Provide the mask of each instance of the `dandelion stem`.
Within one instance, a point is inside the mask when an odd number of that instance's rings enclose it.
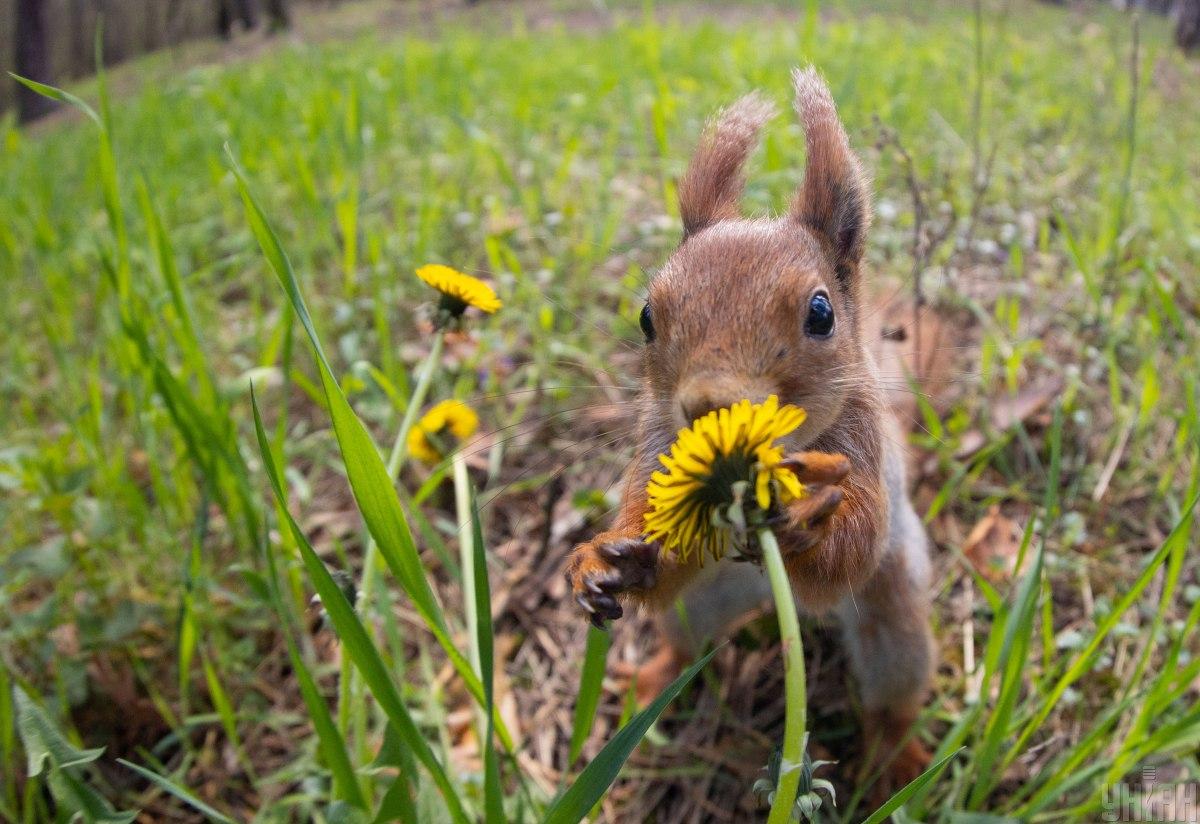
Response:
[[[445,331],[439,329],[435,334],[430,351],[421,368],[415,388],[406,409],[386,465],[390,477],[395,478],[407,456],[407,437],[425,401],[432,378],[442,354]]]
[[[776,608],[784,657],[785,673],[785,725],[779,781],[768,819],[768,824],[787,824],[791,819],[792,809],[797,797],[803,762],[806,725],[806,683],[803,650],[794,596],[776,538],[770,528],[762,527],[757,533]]]

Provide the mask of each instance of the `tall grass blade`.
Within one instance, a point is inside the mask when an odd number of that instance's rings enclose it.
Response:
[[[882,806],[864,820],[863,824],[882,824],[896,811],[914,795],[938,777],[952,759],[959,754],[960,750],[944,757],[932,765],[919,776],[894,795]]]
[[[211,701],[231,746],[250,775],[254,776],[254,769],[245,752],[238,729],[237,713],[222,684],[220,676],[210,659],[208,654],[201,648],[201,664]]]
[[[332,774],[334,782],[334,797],[339,798],[364,811],[368,806],[351,763],[346,745],[318,688],[311,672],[292,639],[289,631],[287,640],[288,654],[297,677],[300,691],[317,735],[321,752]]]
[[[441,609],[434,597],[392,482],[377,448],[367,431],[350,406],[329,364],[290,263],[277,237],[250,191],[239,165],[226,147],[253,232],[285,292],[310,341],[320,372],[330,414],[353,494],[368,528],[386,562],[477,701],[484,703],[482,686],[467,660],[454,644]]]
[[[579,690],[575,706],[568,762],[572,763],[578,758],[591,731],[601,694],[607,656],[612,635],[589,624]]]
[[[694,663],[677,678],[647,707],[636,715],[615,735],[583,770],[572,785],[554,803],[543,818],[544,824],[576,824],[583,819],[616,779],[625,761],[666,707],[704,667],[716,653],[715,649]]]
[[[200,634],[196,618],[196,584],[201,572],[201,542],[207,529],[209,500],[207,495],[202,495],[188,553],[183,566],[179,617],[177,629],[177,650],[178,686],[181,704],[186,715],[190,692],[191,670]]]
[[[252,391],[251,397],[260,452],[279,508],[300,551],[302,560],[326,611],[343,644],[345,653],[350,655],[368,687],[405,745],[410,749],[430,774],[442,795],[454,821],[465,824],[468,820],[452,783],[403,703],[400,693],[355,609],[323,563],[286,507],[286,497],[279,470],[268,442],[257,400]]]
[[[486,731],[481,747],[485,770],[485,823],[490,824],[504,824],[503,796],[500,781],[498,757],[493,744],[495,717],[494,684],[494,632],[491,614],[491,596],[482,526],[474,488],[468,483],[468,499],[471,516],[475,606],[475,624],[473,628],[479,657],[480,673],[485,695]]]
[[[293,637],[294,625],[285,609],[280,593],[273,546],[267,540],[265,544],[271,578],[269,583],[272,602],[283,629],[289,658],[304,702],[316,732],[321,753],[333,777],[335,799],[340,799],[365,812],[368,804],[353,768],[345,741],[334,722],[325,698],[321,694],[311,671],[300,652]]]
[[[978,808],[997,781],[993,767],[1001,749],[1009,737],[1010,723],[1021,691],[1029,646],[1034,633],[1034,620],[1038,612],[1038,596],[1041,590],[1045,547],[1043,538],[1036,553],[1032,567],[1022,580],[1016,605],[1009,615],[1004,628],[1004,639],[999,660],[1000,674],[999,697],[985,729],[983,740],[978,746],[974,755],[978,770],[974,771],[978,777],[968,806]],[[1023,554],[1032,534],[1032,520],[1027,526],[1019,556]]]

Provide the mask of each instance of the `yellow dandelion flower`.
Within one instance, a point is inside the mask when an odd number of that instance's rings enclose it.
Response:
[[[780,406],[774,394],[758,405],[744,399],[728,408],[718,409],[695,421],[691,427],[680,430],[669,454],[659,456],[664,469],[653,473],[647,487],[648,507],[645,519],[646,539],[660,541],[665,551],[674,551],[680,561],[685,562],[695,553],[700,564],[707,554],[718,560],[729,549],[729,529],[722,519],[728,507],[735,502],[735,484],[744,483],[748,499],[743,505],[754,504],[764,514],[774,501],[783,506],[805,495],[805,490],[792,472],[782,467],[783,449],[774,443],[800,426],[807,416],[803,409],[790,405]]]
[[[417,269],[416,274],[420,279],[440,293],[439,312],[446,322],[458,320],[469,306],[475,307],[486,313],[493,313],[502,307],[502,303],[490,286],[479,280],[447,266],[436,264],[428,264]]]
[[[468,405],[456,400],[447,400],[434,405],[412,426],[407,437],[408,454],[431,466],[443,460],[451,443],[450,438],[460,442],[474,434],[479,424],[478,416]]]

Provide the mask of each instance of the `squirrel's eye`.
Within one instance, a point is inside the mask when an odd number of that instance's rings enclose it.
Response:
[[[834,310],[827,294],[818,291],[810,300],[807,317],[805,321],[805,332],[810,336],[823,338],[831,336],[834,326]]]
[[[655,337],[655,331],[653,325],[651,311],[648,301],[642,308],[639,318],[639,323],[647,342],[652,342]]]

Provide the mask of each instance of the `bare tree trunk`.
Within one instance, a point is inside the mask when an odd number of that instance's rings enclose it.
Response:
[[[79,76],[90,72],[94,66],[94,60],[91,54],[92,42],[87,36],[88,26],[88,17],[85,5],[85,0],[70,0],[70,24],[72,36],[72,44],[70,73],[74,76]]]
[[[218,17],[217,22],[217,32],[222,38],[229,39],[232,35],[232,30],[235,21],[240,20],[245,29],[254,29],[257,24],[257,3],[253,0],[217,0]]]
[[[51,83],[45,0],[17,0],[15,7],[16,17],[15,23],[16,41],[16,73],[24,77],[44,83]],[[18,115],[20,122],[28,122],[43,116],[53,109],[53,102],[22,85],[17,90]]]
[[[181,30],[180,7],[180,0],[167,0],[166,23],[166,42],[168,46],[173,46],[179,43],[182,39]]]
[[[1177,45],[1187,53],[1193,53],[1200,49],[1200,0],[1178,0],[1175,10],[1176,19],[1175,40]]]
[[[265,5],[268,18],[268,27],[271,32],[290,29],[291,25],[290,5],[289,0],[265,0]]]
[[[246,29],[253,29],[257,27],[258,23],[258,5],[257,0],[236,0],[236,5],[238,9],[238,13]]]

